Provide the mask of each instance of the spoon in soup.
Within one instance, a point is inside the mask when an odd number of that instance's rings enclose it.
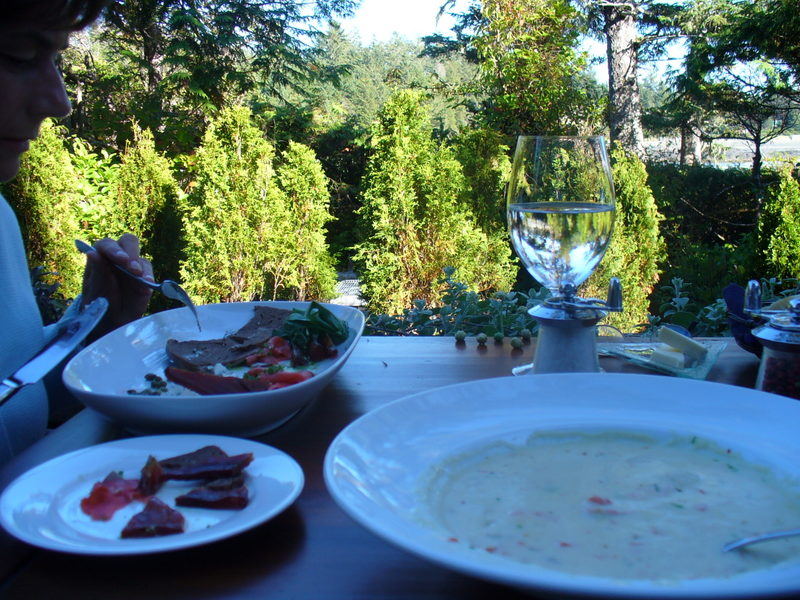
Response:
[[[112,265],[129,277],[154,290],[159,291],[167,297],[178,301],[188,307],[194,316],[199,330],[201,330],[200,322],[196,307],[188,294],[177,282],[170,280],[165,280],[161,283],[154,282],[139,276],[126,269],[118,264],[114,263]],[[96,251],[94,247],[81,240],[76,239],[75,244],[77,249],[85,254]]]
[[[722,551],[726,552],[734,550],[753,544],[776,539],[800,535],[800,529],[791,529],[793,530],[788,530],[766,533],[748,537],[737,540],[724,545]]]

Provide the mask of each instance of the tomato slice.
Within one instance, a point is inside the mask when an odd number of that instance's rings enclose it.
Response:
[[[292,384],[301,382],[309,379],[315,375],[312,371],[304,370],[302,371],[282,371],[267,375],[269,381],[273,383],[279,383]]]
[[[303,371],[282,371],[274,373],[264,373],[258,376],[259,381],[271,384],[269,389],[279,389],[273,386],[276,384],[283,384],[281,387],[302,382],[307,380],[315,375],[312,371],[305,370]]]
[[[292,358],[292,348],[288,340],[278,336],[272,336],[267,343],[267,348],[270,355],[281,360],[288,360]]]

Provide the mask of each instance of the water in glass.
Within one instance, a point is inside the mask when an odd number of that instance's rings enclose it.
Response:
[[[563,295],[565,290],[573,291],[589,277],[601,260],[610,241],[614,223],[614,195],[612,178],[604,141],[601,137],[557,137],[521,136],[517,144],[507,196],[507,216],[512,244],[529,273],[555,295]]]

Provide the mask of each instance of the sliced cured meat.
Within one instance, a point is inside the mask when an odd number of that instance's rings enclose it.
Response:
[[[244,474],[239,474],[239,475],[232,477],[216,479],[204,484],[204,487],[215,490],[230,490],[244,485]]]
[[[175,498],[176,506],[199,507],[213,509],[242,509],[246,507],[249,500],[247,487],[243,483],[243,478],[229,478],[213,481],[203,486],[196,488],[185,494]]]
[[[261,349],[262,343],[242,343],[229,338],[195,341],[190,340],[182,341],[171,339],[166,342],[166,352],[174,363],[182,368],[194,370],[212,366],[218,363],[227,365],[240,363],[249,355]]]
[[[254,317],[240,329],[228,337],[242,343],[264,343],[271,337],[274,330],[280,328],[286,321],[292,313],[292,311],[268,306],[254,306]]]
[[[171,381],[202,395],[230,394],[279,389],[283,387],[304,381],[314,376],[313,372],[308,370],[298,371],[279,371],[275,373],[270,373],[264,367],[255,367],[248,372],[249,378],[240,378],[186,370],[170,366],[165,369],[165,376]]]
[[[271,384],[254,379],[242,379],[235,377],[215,375],[216,374],[185,370],[170,365],[165,370],[165,376],[169,380],[202,395],[229,394],[268,390]]]
[[[152,455],[148,457],[145,465],[142,469],[137,489],[138,493],[143,497],[148,497],[154,495],[161,487],[166,479],[162,468],[158,461]]]
[[[180,341],[172,339],[167,341],[166,351],[171,360],[177,365],[185,369],[194,370],[219,364],[231,365],[241,363],[245,357],[258,351],[272,336],[273,330],[283,325],[292,311],[266,306],[255,306],[254,316],[239,330],[223,338],[211,340],[198,340]]]
[[[234,477],[240,474],[253,460],[253,454],[251,453],[229,456],[217,446],[206,446],[194,452],[165,459],[159,462],[165,478],[177,480],[210,479],[216,479]]]
[[[112,472],[102,481],[94,484],[89,495],[81,500],[80,505],[82,511],[94,520],[107,521],[111,519],[116,511],[122,508],[140,497],[137,491],[139,480],[135,479],[124,479],[118,472]]]
[[[210,459],[224,457],[228,457],[227,453],[218,446],[214,445],[208,445],[191,452],[164,459],[159,462],[162,468],[173,469],[189,465],[200,464]]]
[[[132,517],[121,532],[121,538],[139,538],[156,537],[181,533],[184,531],[185,521],[183,515],[157,498],[153,497],[147,503],[143,510]]]

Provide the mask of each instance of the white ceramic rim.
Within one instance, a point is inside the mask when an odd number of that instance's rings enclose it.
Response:
[[[795,400],[736,386],[655,375],[573,373],[499,378],[458,384],[419,393],[382,406],[353,422],[336,437],[325,456],[324,479],[335,501],[358,523],[391,543],[435,563],[469,575],[530,590],[607,597],[690,598],[734,598],[776,595],[800,591],[800,561],[754,572],[727,579],[697,579],[668,584],[641,580],[620,580],[563,573],[494,557],[456,549],[405,513],[400,514],[380,503],[361,475],[369,468],[375,478],[382,474],[380,460],[365,461],[389,453],[394,478],[408,476],[403,484],[424,474],[424,469],[409,456],[418,451],[419,441],[407,442],[403,437],[426,436],[426,429],[447,448],[425,447],[427,467],[476,444],[501,438],[505,431],[525,429],[526,435],[535,430],[590,428],[694,434],[725,443],[760,460],[766,458],[781,471],[800,475],[800,404]],[[467,424],[472,414],[474,433],[468,427],[462,430],[446,420],[459,410],[457,417]],[[402,425],[403,418],[413,419],[416,414],[419,418],[407,427]],[[518,402],[522,394],[532,399],[524,405]],[[400,476],[405,460],[410,470]],[[592,398],[578,397],[591,391]]]
[[[298,463],[287,454],[277,449],[255,441],[223,436],[184,434],[127,438],[85,448],[62,455],[31,469],[14,480],[0,496],[0,523],[10,534],[27,543],[45,549],[84,555],[133,555],[157,553],[199,546],[231,537],[257,526],[275,517],[295,501],[304,486],[304,474]],[[187,520],[210,514],[220,522],[206,528],[168,536],[138,539],[110,539],[94,537],[68,516],[76,511],[74,488],[79,487],[88,494],[94,482],[103,479],[114,467],[105,463],[112,454],[122,456],[130,455],[132,461],[143,464],[150,452],[160,459],[195,450],[206,445],[218,445],[230,454],[253,452],[254,460],[247,469],[247,482],[251,497],[248,506],[241,510],[212,511],[212,509],[178,508]],[[119,522],[108,522],[108,537],[121,531]],[[46,482],[49,489],[41,490]]]

